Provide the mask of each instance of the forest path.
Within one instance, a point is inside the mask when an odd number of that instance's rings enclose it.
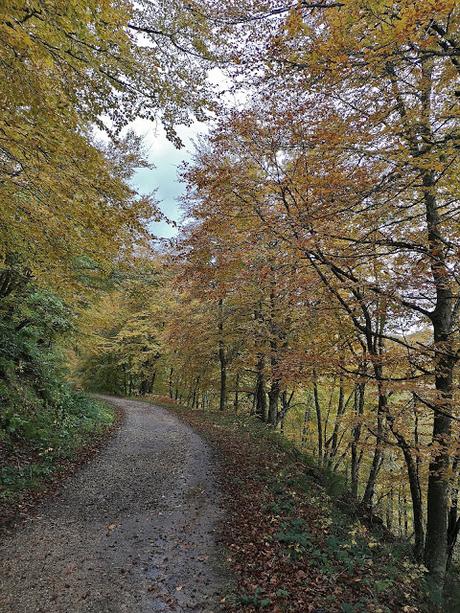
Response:
[[[5,539],[0,547],[0,612],[5,613],[81,613],[211,612],[219,610],[218,601],[226,581],[215,536],[216,525],[222,515],[210,449],[200,436],[166,410],[142,402],[106,397],[100,397],[125,411],[126,417],[122,428],[105,449],[75,476],[67,481],[58,496],[43,503],[37,514]]]

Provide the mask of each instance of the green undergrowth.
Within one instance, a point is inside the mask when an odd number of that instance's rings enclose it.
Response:
[[[47,482],[53,479],[67,464],[77,460],[81,450],[92,446],[114,423],[116,416],[115,411],[105,404],[69,390],[65,390],[51,406],[42,405],[38,411],[35,404],[31,410],[27,410],[23,405],[19,408],[12,406],[3,411],[0,417],[0,506],[10,505],[15,502],[26,492],[40,489]]]

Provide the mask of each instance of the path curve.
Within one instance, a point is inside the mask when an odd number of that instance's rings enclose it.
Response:
[[[37,514],[5,539],[0,547],[0,612],[5,613],[81,613],[216,612],[225,581],[221,553],[216,543],[216,529],[222,513],[210,449],[199,435],[166,410],[142,402],[103,397],[107,401],[124,410],[126,417],[123,427],[102,452],[65,484],[59,495],[42,504]]]

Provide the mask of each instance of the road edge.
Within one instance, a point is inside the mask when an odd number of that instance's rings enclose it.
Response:
[[[115,418],[112,424],[102,431],[93,436],[87,443],[77,450],[74,458],[56,461],[56,470],[50,478],[43,480],[38,490],[24,490],[17,500],[13,502],[4,515],[0,516],[0,537],[10,534],[18,528],[34,515],[40,505],[47,500],[52,498],[58,494],[66,481],[74,476],[108,445],[122,428],[126,418],[125,411],[106,400],[94,395],[90,395],[102,404],[110,405],[114,412]]]

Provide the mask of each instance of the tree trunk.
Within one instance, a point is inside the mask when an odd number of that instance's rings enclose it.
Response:
[[[313,371],[313,379],[314,401],[316,417],[317,425],[317,430],[318,452],[319,463],[322,464],[323,458],[323,440],[322,421],[321,406],[319,398],[319,394],[317,380],[317,375],[316,371]]]
[[[285,418],[289,409],[294,395],[294,391],[293,390],[289,396],[286,389],[280,394],[281,402],[281,410],[278,415],[278,423],[280,424],[280,428],[281,432],[285,432],[284,431]]]
[[[393,530],[393,520],[394,504],[393,506],[394,498],[394,493],[393,488],[390,488],[390,490],[387,497],[386,514],[386,524],[389,531],[392,532]]]
[[[452,558],[460,529],[460,519],[457,515],[457,502],[455,508],[451,508],[449,516],[448,546],[447,557],[448,557],[447,564],[447,568],[448,570],[451,564]]]
[[[190,408],[194,409],[198,407],[198,395],[200,379],[199,375],[196,379],[194,389],[193,387],[192,407]]]
[[[412,501],[413,514],[414,534],[415,541],[414,550],[414,555],[417,561],[421,562],[423,558],[424,544],[425,535],[424,534],[423,509],[423,503],[422,494],[418,477],[416,464],[413,459],[410,449],[406,446],[403,450],[405,460],[408,473],[409,483]]]
[[[220,396],[219,407],[220,411],[225,411],[227,403],[227,364],[223,333],[224,328],[223,325],[223,300],[219,299],[219,317],[218,321],[219,339],[219,347],[220,377]]]
[[[414,536],[415,540],[414,555],[417,561],[421,562],[423,558],[424,545],[425,539],[423,515],[423,501],[418,472],[417,464],[413,457],[411,449],[404,436],[395,428],[394,417],[387,411],[387,421],[390,429],[397,441],[398,445],[402,451],[406,465],[410,489],[413,513]]]
[[[385,393],[382,388],[381,381],[381,373],[378,380],[378,397],[377,420],[377,424],[376,441],[372,463],[365,490],[362,501],[363,506],[366,507],[371,508],[374,495],[377,478],[383,459],[382,441],[383,435],[383,418],[387,409],[387,398]],[[380,365],[373,368],[380,372]]]
[[[452,485],[451,496],[451,503],[448,516],[447,554],[448,558],[447,563],[447,568],[449,568],[451,563],[452,557],[460,529],[460,520],[458,516],[459,483],[458,482],[459,476],[458,469],[459,460],[457,456],[454,461],[452,470],[455,480],[455,485]]]
[[[157,371],[155,369],[152,374],[150,380],[147,380],[146,385],[146,393],[151,394],[153,391],[154,386],[156,378]]]
[[[256,415],[257,399],[257,390],[256,390],[252,393],[247,396],[252,395],[251,413],[250,414],[254,416]]]
[[[339,378],[339,392],[336,415],[332,435],[330,439],[330,447],[328,455],[328,465],[330,469],[338,452],[340,427],[344,413],[346,408],[344,386],[343,375],[341,374]]]
[[[236,375],[235,385],[234,406],[234,410],[235,414],[238,414],[239,406],[239,381],[240,375],[238,371]]]
[[[272,382],[268,396],[269,396],[269,400],[268,419],[270,424],[275,428],[276,428],[278,420],[278,408],[280,392],[280,382],[276,379],[272,381]]]
[[[220,369],[220,392],[219,407],[220,411],[225,411],[227,403],[227,377],[226,362],[224,357],[221,357],[225,354],[223,350],[219,349]]]
[[[360,464],[359,443],[362,429],[361,420],[364,410],[364,404],[365,384],[360,382],[356,385],[355,392],[355,417],[356,421],[352,430],[351,457],[351,491],[354,499],[357,500],[359,493],[359,476]]]
[[[260,417],[262,421],[266,422],[267,418],[267,403],[265,385],[265,375],[264,370],[265,360],[263,354],[259,354],[259,358],[257,364],[257,377],[255,394],[256,396],[256,415]]]
[[[311,408],[310,395],[308,392],[307,401],[305,406],[301,436],[301,448],[303,449],[307,446],[307,442],[309,431],[309,425],[311,413]]]
[[[434,444],[429,469],[427,501],[427,521],[425,555],[425,562],[439,593],[442,593],[448,558],[448,527],[449,481],[448,474],[450,462],[448,447],[451,437],[452,419],[453,371],[455,360],[452,339],[452,321],[453,297],[449,282],[449,273],[444,257],[444,243],[440,234],[440,221],[434,193],[435,177],[433,172],[426,172],[423,176],[424,194],[431,259],[431,268],[436,294],[436,306],[431,316],[434,341],[435,386],[437,395],[434,411],[432,439]]]

